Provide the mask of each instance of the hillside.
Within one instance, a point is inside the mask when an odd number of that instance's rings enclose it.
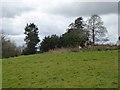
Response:
[[[50,53],[38,54],[26,56],[22,56],[13,58],[3,59],[3,78],[2,76],[3,84],[3,88],[34,88],[51,88],[55,87],[59,88],[100,88],[98,87],[105,88],[117,88],[118,84],[118,52],[116,51],[86,51],[82,52],[74,52],[54,53]]]

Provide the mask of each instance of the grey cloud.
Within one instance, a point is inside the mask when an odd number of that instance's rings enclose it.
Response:
[[[118,28],[118,34],[120,37],[120,2],[119,0],[118,7],[118,25],[119,23]]]
[[[98,14],[100,15],[104,14],[117,13],[118,11],[118,3],[116,2],[76,2],[72,3],[66,3],[62,5],[60,5],[50,9],[50,11],[48,8],[48,10],[50,13],[59,14],[70,17],[71,16],[81,16],[79,15],[84,16],[89,16],[94,14]]]
[[[0,17],[14,18],[15,16],[20,15],[25,12],[27,12],[35,9],[35,8],[28,5],[27,6],[27,2],[26,4],[22,2],[2,2],[1,9],[2,7],[2,15],[0,15]]]

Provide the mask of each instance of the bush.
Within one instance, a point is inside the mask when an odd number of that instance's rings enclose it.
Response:
[[[81,51],[77,48],[71,48],[70,51],[73,52],[78,52]]]

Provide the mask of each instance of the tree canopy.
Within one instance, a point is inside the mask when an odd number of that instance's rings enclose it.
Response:
[[[103,24],[103,22],[100,16],[96,15],[93,15],[88,19],[87,24],[87,28],[89,32],[89,39],[92,39],[93,45],[95,44],[96,40],[100,39],[101,37],[105,37],[107,32],[107,29],[106,28]]]
[[[41,52],[46,52],[51,49],[54,49],[59,47],[59,37],[56,35],[53,35],[45,37],[41,43],[41,44],[40,48]]]
[[[66,44],[65,46],[69,46],[73,47],[77,46],[81,45],[79,46],[84,46],[85,41],[89,40],[88,39],[88,33],[86,29],[85,28],[85,22],[82,17],[77,17],[79,18],[75,19],[75,21],[69,25],[69,27],[66,33],[62,35],[62,39],[63,37],[62,41],[65,42],[63,44],[67,43]]]

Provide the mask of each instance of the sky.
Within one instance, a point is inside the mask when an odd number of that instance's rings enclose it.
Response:
[[[38,26],[39,30],[39,36],[41,40],[46,36],[54,34],[60,35],[64,33],[68,27],[70,23],[74,22],[75,19],[82,16],[84,20],[86,20],[91,17],[91,15],[97,14],[101,17],[104,22],[104,25],[107,29],[108,33],[107,35],[109,39],[109,43],[116,43],[118,38],[118,0],[89,0],[89,3],[88,0],[1,0],[0,3],[0,8],[2,13],[0,15],[0,30],[2,30],[7,36],[19,46],[20,46],[26,43],[24,41],[25,36],[24,33],[24,29],[27,23],[34,23]]]

